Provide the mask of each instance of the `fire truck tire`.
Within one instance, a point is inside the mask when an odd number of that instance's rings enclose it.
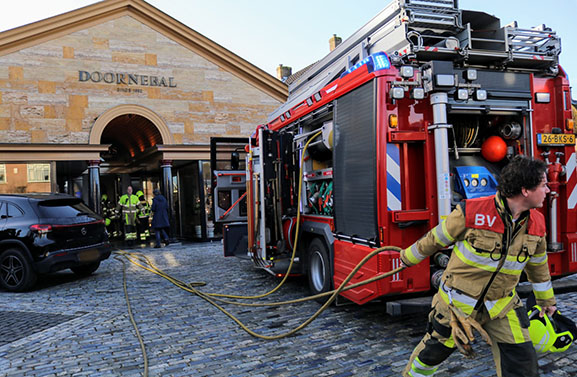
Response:
[[[327,248],[322,240],[314,237],[308,248],[308,258],[307,269],[310,294],[314,295],[332,290],[332,281],[329,254]],[[318,300],[320,302],[326,302],[326,297]]]

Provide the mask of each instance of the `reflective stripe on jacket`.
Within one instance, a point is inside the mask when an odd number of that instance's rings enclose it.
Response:
[[[541,213],[536,210],[527,211],[514,222],[498,193],[496,196],[467,200],[464,205],[459,205],[446,219],[401,253],[402,261],[408,265],[416,264],[443,248],[453,245],[450,261],[443,275],[443,284],[439,290],[439,294],[447,303],[453,302],[467,313],[471,311],[494,272],[500,269],[484,298],[484,305],[492,318],[503,316],[511,309],[517,296],[514,289],[519,281],[523,270],[532,284],[538,305],[549,306],[556,304],[551,283],[547,260],[545,232],[545,222]]]
[[[119,201],[118,206],[121,207],[125,223],[130,225],[134,225],[138,210],[139,210],[140,202],[136,195],[131,195],[125,194],[120,197]]]

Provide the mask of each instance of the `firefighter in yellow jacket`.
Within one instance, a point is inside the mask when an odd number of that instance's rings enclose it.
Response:
[[[150,233],[149,229],[150,207],[143,192],[140,190],[136,192],[136,196],[138,197],[140,206],[137,214],[138,220],[137,227],[137,237],[142,241],[146,241],[150,237]]]
[[[140,209],[140,201],[137,196],[133,194],[133,190],[132,186],[127,186],[127,193],[121,196],[118,203],[117,210],[122,210],[122,217],[124,225],[124,229],[125,239],[129,245],[133,244],[137,237],[136,224],[137,226],[137,214]]]
[[[477,321],[489,336],[498,377],[533,377],[539,375],[536,354],[528,331],[529,319],[515,288],[524,270],[531,284],[538,303],[543,309],[540,315],[551,315],[557,310],[547,262],[546,227],[544,217],[536,208],[540,208],[549,190],[546,177],[547,165],[542,161],[518,155],[502,170],[497,194],[489,197],[468,200],[458,205],[446,219],[415,243],[401,252],[401,260],[407,266],[414,265],[449,245],[453,245],[450,261],[443,275],[441,285],[433,300],[427,332],[412,354],[402,376],[432,376],[441,364],[457,347],[452,331],[454,313],[461,313],[462,317]]]

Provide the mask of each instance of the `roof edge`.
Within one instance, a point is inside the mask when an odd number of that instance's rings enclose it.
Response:
[[[51,40],[70,33],[116,18],[129,15],[157,31],[173,39],[183,46],[198,54],[246,82],[258,88],[280,102],[286,101],[288,94],[288,86],[271,75],[163,12],[142,0],[106,0],[42,20],[8,30],[0,33],[0,56],[4,55]]]

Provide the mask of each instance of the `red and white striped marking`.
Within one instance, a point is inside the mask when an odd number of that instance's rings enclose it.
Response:
[[[567,161],[566,168],[567,179],[568,199],[567,205],[568,209],[575,209],[577,202],[577,174],[576,170],[577,164],[577,157],[576,153],[572,153]]]

